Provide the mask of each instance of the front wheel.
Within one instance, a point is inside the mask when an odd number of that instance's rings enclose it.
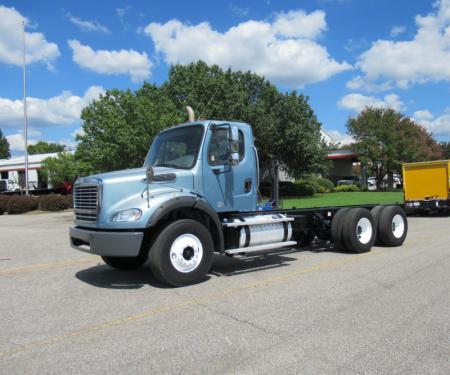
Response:
[[[182,219],[172,223],[163,229],[155,239],[149,253],[150,265],[152,272],[161,282],[176,286],[183,286],[199,282],[211,268],[214,248],[213,241],[209,232],[202,224],[194,220],[188,219]]]

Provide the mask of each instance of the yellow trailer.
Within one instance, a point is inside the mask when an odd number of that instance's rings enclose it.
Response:
[[[438,161],[407,163],[403,164],[403,181],[405,205],[406,208],[411,208],[426,212],[446,210],[450,207],[450,160],[440,160]]]

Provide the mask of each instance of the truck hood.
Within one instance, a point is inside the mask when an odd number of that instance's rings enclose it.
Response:
[[[175,180],[166,182],[157,182],[149,184],[146,183],[146,168],[139,168],[105,173],[94,175],[78,180],[77,184],[82,185],[93,180],[100,183],[100,208],[98,218],[96,223],[83,223],[84,226],[89,226],[102,228],[106,228],[134,226],[137,227],[140,225],[145,226],[146,221],[157,207],[157,202],[164,199],[167,195],[174,196],[182,194],[190,194],[194,189],[194,176],[192,171],[188,170],[160,167],[154,167],[155,176],[162,174],[172,173],[176,176]],[[143,212],[143,216],[139,223],[111,223],[107,221],[113,213],[130,208],[140,208]]]
[[[110,172],[89,176],[88,179],[96,179],[101,181],[103,186],[111,184],[113,185],[134,182],[142,182],[142,187],[146,186],[144,179],[146,176],[146,168],[140,168],[130,169]],[[176,180],[162,183],[155,183],[149,184],[150,190],[159,190],[161,186],[168,185],[172,187],[188,189],[193,189],[193,172],[187,170],[163,167],[154,167],[154,171],[155,175],[158,175],[172,173],[176,175]]]

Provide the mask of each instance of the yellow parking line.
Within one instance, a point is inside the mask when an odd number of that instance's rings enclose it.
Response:
[[[63,267],[75,265],[80,265],[85,264],[94,263],[98,262],[98,258],[90,256],[90,257],[61,261],[39,264],[34,265],[14,268],[0,269],[0,276],[6,275],[10,275],[24,273],[40,270],[50,269]]]
[[[361,254],[353,255],[333,261],[323,262],[309,268],[290,272],[238,287],[226,289],[219,292],[199,297],[192,298],[180,303],[164,306],[157,307],[134,315],[128,316],[98,324],[89,326],[81,329],[72,331],[66,334],[55,336],[45,339],[36,341],[0,352],[0,358],[26,351],[33,348],[57,343],[71,338],[93,333],[116,326],[122,325],[147,318],[155,315],[182,309],[189,306],[202,302],[208,302],[212,300],[216,300],[234,295],[247,290],[259,288],[274,284],[278,282],[286,281],[312,272],[336,268],[339,266],[356,262],[363,257],[379,255],[386,251],[379,250],[378,251]]]

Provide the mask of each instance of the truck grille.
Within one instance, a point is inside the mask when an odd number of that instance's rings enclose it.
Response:
[[[76,220],[87,222],[96,222],[99,206],[99,185],[95,183],[91,183],[79,185],[75,184],[74,189],[74,209]]]

